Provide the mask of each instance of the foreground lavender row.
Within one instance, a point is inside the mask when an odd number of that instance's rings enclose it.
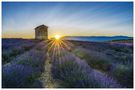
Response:
[[[2,70],[2,86],[6,88],[10,88],[13,87],[11,88],[24,87],[39,87],[36,83],[36,79],[41,75],[44,70],[44,65],[46,58],[46,51],[47,51],[45,47],[45,43],[43,42],[40,43],[35,47],[28,52],[25,53],[15,58],[14,60],[7,64],[3,65]]]
[[[59,79],[63,81],[63,86],[68,87],[76,87],[83,88],[81,87],[88,88],[116,88],[121,87],[119,83],[118,83],[110,77],[104,74],[97,70],[95,70],[88,66],[88,64],[83,60],[81,60],[73,55],[73,54],[67,52],[65,56],[59,57],[59,59],[54,59],[53,62],[52,73],[54,78]]]

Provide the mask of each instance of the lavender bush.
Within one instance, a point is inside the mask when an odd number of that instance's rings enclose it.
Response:
[[[92,42],[85,44],[86,42],[82,43],[81,44],[81,45],[75,48],[75,46],[72,50],[73,53],[79,57],[85,60],[91,67],[101,71],[103,71],[108,75],[112,77],[118,81],[121,85],[122,87],[126,87],[129,88],[133,87],[133,47],[131,44],[130,46],[128,45],[116,43],[98,43],[95,42],[91,43]],[[80,43],[81,42],[75,42],[77,43],[76,45]]]
[[[99,74],[99,71],[97,72],[93,69],[89,67],[87,63],[85,61],[81,60],[73,55],[69,54],[68,55],[68,51],[67,54],[64,56],[58,59],[56,59],[54,60],[52,70],[53,76],[55,79],[59,79],[63,81],[64,83],[62,84],[66,87],[80,87],[80,88],[84,87],[97,88],[102,87],[107,88],[111,87],[115,88],[117,87],[121,87],[116,81],[106,75],[105,75],[100,72]]]
[[[15,62],[22,65],[26,65],[31,66],[34,68],[39,68],[39,70],[44,71],[44,67],[43,69],[46,58],[46,51],[44,51],[44,49],[41,51],[39,51],[34,49],[29,52],[22,55],[18,57],[17,57],[15,61],[17,61]]]
[[[113,77],[115,77],[121,84],[122,85],[125,87],[132,88],[133,86],[133,66],[129,66],[120,64],[117,65],[116,64],[111,73]]]
[[[30,83],[31,85],[32,83],[35,77],[36,79],[37,75],[38,77],[39,71],[38,69],[33,69],[32,67],[28,66],[21,65],[15,64],[11,65],[7,65],[2,67],[3,71],[2,69],[2,87],[5,88],[10,88],[25,87],[29,87]]]
[[[24,52],[29,50],[37,44],[37,42],[40,42],[35,40],[20,39],[2,39],[2,63],[4,64],[9,62],[18,55],[24,53]]]
[[[73,53],[82,59],[86,60],[86,61],[91,67],[105,72],[109,71],[112,65],[111,64],[111,60],[108,60],[107,56],[101,53],[95,51],[83,49],[84,48],[76,48],[78,49],[74,49],[73,52]]]
[[[3,88],[7,88],[12,87],[10,88],[25,87],[33,87],[33,86],[35,83],[37,78],[41,75],[44,70],[44,65],[46,58],[46,53],[45,44],[46,43],[42,42],[40,43],[34,48],[28,52],[25,53],[21,55],[16,57],[14,60],[7,64],[3,65],[2,70],[2,86]],[[35,48],[40,47],[42,48],[42,50],[38,50]]]

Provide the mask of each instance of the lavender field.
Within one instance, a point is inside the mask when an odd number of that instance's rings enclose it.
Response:
[[[2,42],[2,87],[5,88],[133,88],[133,43],[131,42],[123,42],[125,43],[114,41],[116,42],[91,42],[81,41],[57,40],[53,40],[43,41],[23,39],[3,39]]]

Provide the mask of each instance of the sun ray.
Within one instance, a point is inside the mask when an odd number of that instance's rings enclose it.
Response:
[[[62,39],[60,35],[55,35],[54,38],[50,39],[48,42],[48,51],[50,54],[53,60],[56,60],[60,58],[61,56],[62,54],[62,56],[65,55],[66,55],[67,51],[71,50],[71,48],[73,45],[73,44],[66,40],[63,39],[63,37]]]

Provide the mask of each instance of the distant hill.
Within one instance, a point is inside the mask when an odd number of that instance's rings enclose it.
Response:
[[[128,43],[133,43],[133,38],[131,39],[126,39],[116,40],[112,40],[108,42],[115,42]]]
[[[122,40],[133,39],[133,37],[123,36],[65,36],[64,39],[66,40],[70,40],[83,41],[89,41],[102,42],[107,41],[118,40]]]

